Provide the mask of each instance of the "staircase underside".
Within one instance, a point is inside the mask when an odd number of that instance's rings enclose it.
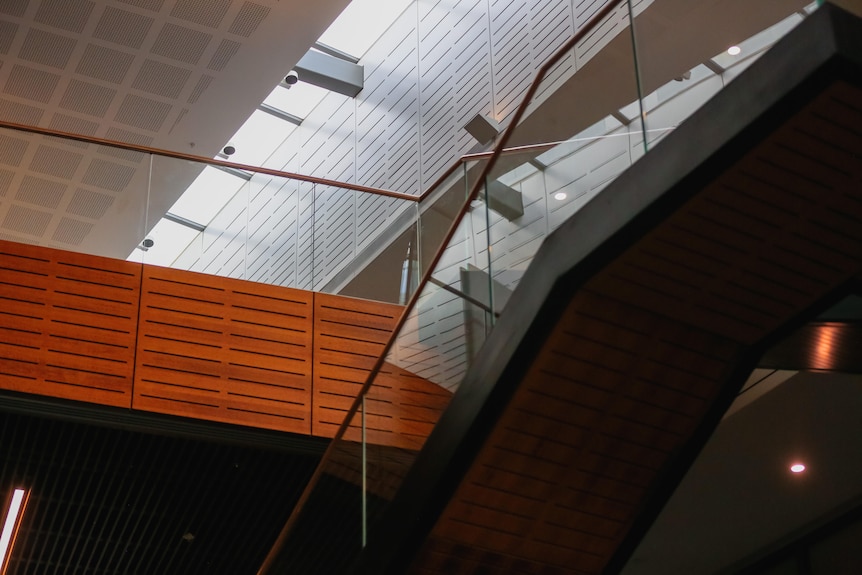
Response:
[[[808,19],[547,239],[391,506],[390,513],[361,558],[359,572],[442,574],[540,573],[555,574],[618,572],[680,479],[763,352],[789,332],[859,286],[862,272],[862,31],[860,21],[827,5]]]

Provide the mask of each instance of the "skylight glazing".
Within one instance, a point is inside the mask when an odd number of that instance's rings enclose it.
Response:
[[[414,0],[353,0],[320,38],[319,42],[359,60],[403,12],[412,4]],[[246,183],[241,177],[207,167],[168,212],[190,222],[197,227],[206,227]],[[229,141],[237,149],[228,159],[233,162],[250,165],[262,166],[298,125],[270,113],[257,109]],[[144,262],[168,266],[202,233],[192,228],[163,218],[147,236],[155,243],[145,251]],[[279,83],[262,103],[277,110],[300,119],[307,117],[329,92],[322,88],[301,81],[289,88]],[[140,262],[141,253],[137,250],[127,259]]]
[[[358,58],[364,56],[367,51],[382,35],[412,2],[412,0],[353,0],[342,13],[319,39],[321,43]]]
[[[236,147],[236,153],[229,157],[230,161],[247,165],[262,166],[278,147],[297,126],[294,124],[280,119],[260,110],[256,110],[231,139],[230,143]]]

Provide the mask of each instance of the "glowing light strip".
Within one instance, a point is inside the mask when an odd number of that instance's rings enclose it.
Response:
[[[18,488],[14,490],[0,538],[0,575],[5,574],[8,566],[8,558],[17,533],[18,520],[26,503],[27,495],[27,490]]]

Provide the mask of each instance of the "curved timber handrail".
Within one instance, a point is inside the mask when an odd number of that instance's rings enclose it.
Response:
[[[588,21],[586,25],[561,46],[546,63],[541,66],[497,144],[445,236],[416,289],[407,303],[389,338],[339,428],[327,448],[281,532],[256,575],[267,575],[274,563],[277,556],[285,544],[303,509],[322,476],[325,468],[353,418],[362,404],[362,398],[366,395],[383,365],[396,340],[445,251],[457,230],[460,223],[470,209],[471,202],[478,197],[482,184],[499,157],[505,151],[505,147],[549,70],[570,50],[625,0],[611,0]],[[451,168],[434,184],[433,188],[454,172],[460,162]]]

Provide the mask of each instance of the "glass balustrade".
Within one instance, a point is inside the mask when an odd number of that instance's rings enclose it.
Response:
[[[300,179],[278,172],[130,150],[114,146],[2,127],[0,133],[4,155],[0,160],[0,180],[4,193],[2,229],[3,239],[129,261],[318,292],[337,293],[393,303],[404,303],[418,283],[420,215],[418,196],[361,189],[313,179]]]
[[[668,35],[659,31],[665,8],[661,2],[608,2],[573,43],[544,69],[519,118],[511,110],[507,122],[516,124],[499,142],[500,150],[489,166],[489,156],[464,165],[463,184],[476,195],[465,207],[440,253],[432,257],[423,249],[422,264],[426,279],[393,340],[380,369],[358,400],[346,434],[336,438],[334,451],[358,458],[355,465],[363,470],[357,532],[361,544],[374,534],[375,526],[450,397],[440,392],[455,393],[473,357],[546,236],[582,208],[732,78],[814,8],[803,3],[748,21],[740,14],[721,14],[746,57],[737,61],[724,45],[731,39],[711,30],[715,16],[705,7],[694,21],[679,22],[685,33]],[[401,370],[439,392],[423,404],[399,406],[391,404],[392,375]],[[385,419],[389,424],[400,416],[412,422],[400,431],[399,443],[395,446],[376,435]],[[332,475],[338,467],[333,460],[323,465]]]

